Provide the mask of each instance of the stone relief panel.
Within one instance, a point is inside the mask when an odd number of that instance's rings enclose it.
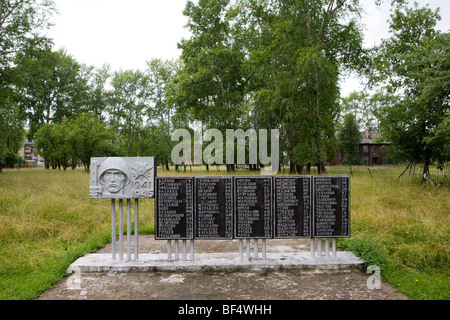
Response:
[[[91,158],[90,188],[89,191],[90,198],[101,199],[138,199],[155,198],[155,192],[156,163],[154,157],[132,158],[108,157],[110,158]]]

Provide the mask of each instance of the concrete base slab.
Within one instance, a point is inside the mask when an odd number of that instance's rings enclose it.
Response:
[[[134,272],[243,272],[292,270],[299,271],[303,270],[316,273],[331,273],[360,268],[364,265],[364,261],[356,256],[351,252],[346,252],[338,251],[336,257],[330,256],[319,256],[312,257],[310,252],[288,253],[267,253],[266,259],[256,259],[240,258],[238,253],[203,253],[195,255],[195,260],[168,260],[167,254],[139,254],[139,261],[134,261],[134,254],[129,261],[112,260],[111,254],[103,254],[99,253],[86,255],[73,263],[68,269],[69,273],[77,272],[84,273],[121,272],[127,273]]]

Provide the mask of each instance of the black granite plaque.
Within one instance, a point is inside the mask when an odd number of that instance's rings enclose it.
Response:
[[[234,177],[235,211],[235,238],[245,239],[252,238],[265,239],[272,238],[272,177]]]
[[[311,193],[311,182],[312,178],[307,176],[302,177],[296,176],[285,176],[283,177],[274,177],[274,238],[294,238],[311,237]]]
[[[195,239],[233,239],[233,206],[232,177],[195,177]]]
[[[313,178],[314,205],[313,214],[313,237],[350,237],[350,180],[349,176],[318,176]]]
[[[159,240],[183,239],[181,240],[193,239],[194,233],[194,208],[193,178],[177,177],[164,177],[156,179],[156,190],[157,190],[155,202],[155,238]]]

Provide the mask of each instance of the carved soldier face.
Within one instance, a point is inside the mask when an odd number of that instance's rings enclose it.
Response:
[[[127,179],[126,175],[121,171],[116,169],[109,169],[104,172],[100,178],[100,181],[105,188],[111,193],[117,193],[125,187],[125,182],[126,184]]]

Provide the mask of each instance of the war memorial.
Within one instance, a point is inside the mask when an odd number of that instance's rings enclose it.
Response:
[[[91,158],[90,197],[94,199],[111,199],[112,254],[90,254],[75,261],[69,268],[69,272],[107,272],[113,269],[118,272],[146,272],[159,271],[180,272],[217,270],[231,272],[238,270],[308,270],[332,272],[361,266],[364,262],[352,253],[336,251],[336,238],[350,238],[350,177],[345,175],[313,176],[253,176],[157,177],[155,158]],[[167,242],[167,252],[158,254],[139,251],[139,202],[155,198],[155,240]],[[310,251],[296,252],[266,253],[272,239],[310,239]],[[195,253],[195,242],[205,240],[236,242],[236,251],[224,253]],[[134,240],[131,233],[131,226],[134,220]],[[127,231],[123,229],[126,220]]]

